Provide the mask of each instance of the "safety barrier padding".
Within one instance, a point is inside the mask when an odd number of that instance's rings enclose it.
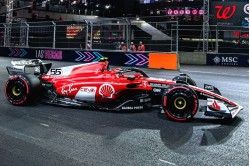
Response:
[[[149,66],[147,67],[151,68],[162,69],[177,70],[179,65],[178,64],[178,55],[175,53],[149,53]]]

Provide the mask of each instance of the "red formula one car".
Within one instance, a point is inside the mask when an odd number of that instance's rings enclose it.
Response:
[[[171,119],[179,121],[185,121],[190,119],[202,108],[206,116],[212,116],[222,118],[234,118],[239,111],[243,109],[243,107],[221,95],[218,89],[211,85],[204,84],[204,89],[197,87],[194,81],[187,74],[180,74],[180,76],[176,76],[173,80],[169,80],[150,77],[140,69],[136,68],[122,69],[121,68],[109,69],[107,60],[58,68],[51,68],[52,63],[44,63],[40,60],[36,59],[32,60],[12,61],[13,66],[8,66],[7,69],[10,77],[5,86],[5,95],[8,101],[14,105],[21,105],[28,104],[39,97],[46,101],[46,103],[67,106],[88,106],[92,108],[117,111],[130,110],[143,110],[152,108],[154,106],[159,106],[166,114]],[[207,104],[203,106],[198,105],[200,100],[207,100]],[[29,72],[32,67],[34,68],[31,75]]]

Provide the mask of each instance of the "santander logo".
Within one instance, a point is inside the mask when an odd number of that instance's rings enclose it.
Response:
[[[231,6],[233,7],[229,6],[225,7],[220,5],[215,6],[216,10],[217,8],[216,18],[218,19],[222,19],[226,20],[231,18],[234,14],[236,10],[236,5]]]

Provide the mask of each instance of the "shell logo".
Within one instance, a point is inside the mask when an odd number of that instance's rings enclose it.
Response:
[[[100,86],[99,90],[99,94],[104,98],[112,98],[113,94],[115,94],[115,90],[113,86],[109,84],[104,84]]]

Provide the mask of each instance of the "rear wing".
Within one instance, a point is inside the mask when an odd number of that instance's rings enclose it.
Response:
[[[30,73],[36,75],[41,75],[45,73],[46,74],[50,69],[52,65],[52,63],[45,63],[43,62],[39,59],[33,59],[29,60],[25,60],[11,61],[11,64],[14,66],[7,66],[6,68],[9,74],[9,75],[13,75],[26,73]]]

